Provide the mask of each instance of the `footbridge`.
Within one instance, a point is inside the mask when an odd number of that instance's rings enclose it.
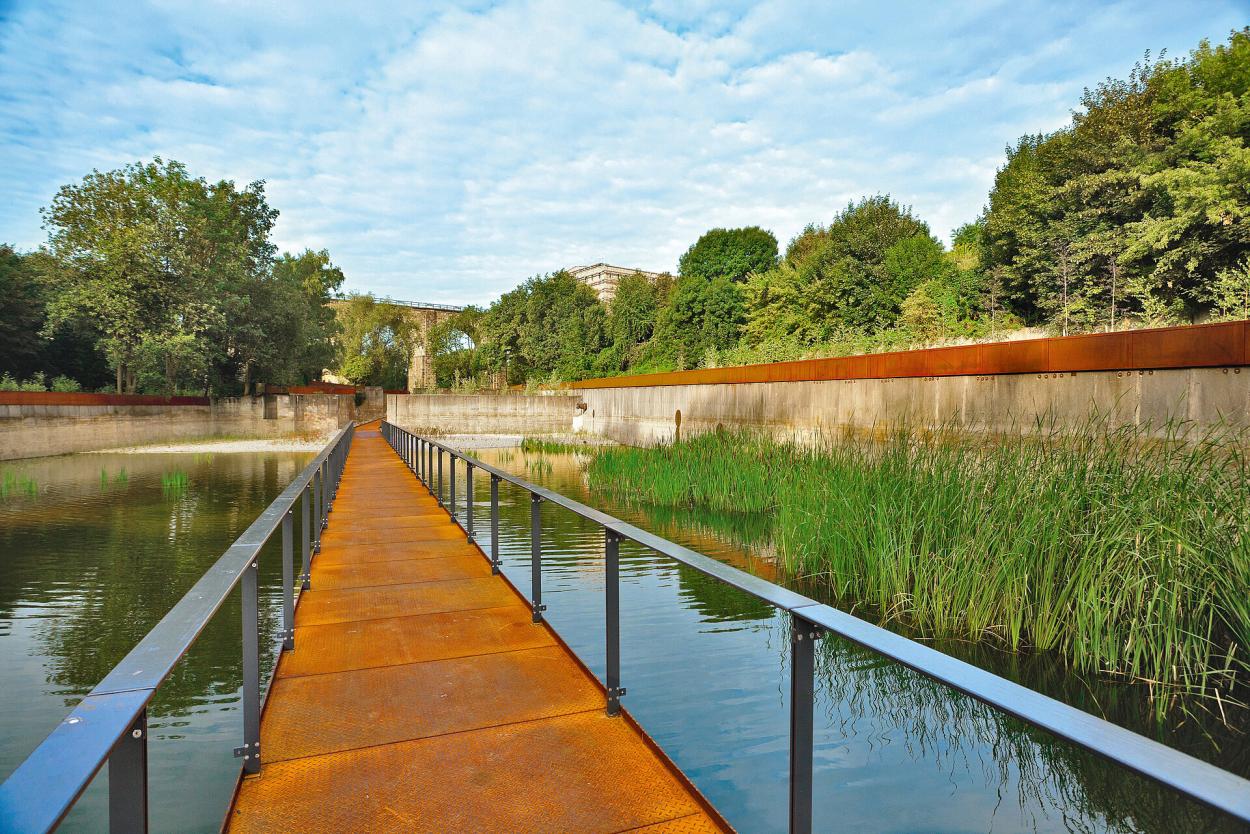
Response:
[[[787,801],[790,832],[811,832],[814,807],[825,808],[823,831],[836,821],[837,797],[813,795],[814,661],[820,640],[845,639],[963,693],[1241,821],[1250,821],[1250,781],[661,537],[471,457],[440,442],[384,423],[344,427],[152,630],[50,733],[0,787],[0,832],[45,832],[56,828],[99,771],[107,770],[108,826],[113,833],[148,831],[148,705],[230,593],[242,594],[242,697],[238,785],[221,826],[229,831],[706,832],[732,829],[622,705],[620,544],[630,540],[779,609],[788,620],[788,660],[789,770],[774,787]],[[591,672],[545,621],[543,527],[547,515],[572,512],[602,529],[604,679]],[[501,489],[530,504],[530,588],[524,596],[502,575],[498,532]],[[269,540],[281,540],[281,627],[273,671],[262,676],[257,566]],[[733,759],[733,733],[725,732],[723,759]],[[474,488],[474,479],[489,479],[489,500]],[[698,693],[673,691],[664,697],[698,699]]]

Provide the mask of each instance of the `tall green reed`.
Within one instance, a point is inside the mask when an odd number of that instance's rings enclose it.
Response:
[[[1160,715],[1171,696],[1184,693],[1209,697],[1219,706],[1244,694],[1250,673],[1250,492],[1246,432],[1227,426],[1203,429],[1186,423],[1121,428],[1097,419],[1075,431],[1039,425],[1031,433],[990,438],[947,431],[894,430],[875,443],[843,436],[807,448],[746,432],[717,432],[656,449],[602,449],[589,465],[590,485],[625,499],[661,505],[773,513],[776,547],[788,571],[822,582],[839,604],[883,622],[900,621],[928,636],[995,641],[1013,650],[1051,651],[1082,671],[1137,680],[1150,685]]]

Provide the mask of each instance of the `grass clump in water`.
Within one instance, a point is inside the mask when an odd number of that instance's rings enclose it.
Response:
[[[1048,429],[1006,439],[898,430],[878,444],[845,439],[809,449],[747,433],[713,433],[655,449],[611,448],[600,451],[588,467],[590,485],[625,499],[661,505],[773,513],[776,547],[789,571],[819,579],[845,607],[867,609],[880,621],[905,623],[928,636],[997,641],[1013,650],[1032,649],[1057,653],[1080,670],[1149,683],[1161,715],[1171,695],[1186,693],[1210,697],[1216,706],[1245,694],[1250,671],[1250,478],[1245,457],[1248,437],[1242,430],[1173,424],[1161,432],[1094,422],[1075,433]]]
[[[586,452],[588,448],[588,444],[571,443],[531,437],[527,437],[522,440],[520,448],[523,454],[556,454]]]

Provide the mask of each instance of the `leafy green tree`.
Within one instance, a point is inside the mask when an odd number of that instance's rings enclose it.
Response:
[[[668,305],[662,310],[655,338],[663,347],[663,351],[652,351],[646,358],[657,364],[671,363],[678,368],[690,368],[699,366],[711,352],[732,348],[740,338],[745,315],[742,289],[726,275],[709,280],[698,277],[682,277],[676,283]]]
[[[419,340],[417,329],[401,307],[377,302],[371,294],[352,294],[338,304],[337,317],[340,329],[337,339],[339,349],[338,374],[357,385],[372,385],[390,389],[406,389],[408,368]]]
[[[733,281],[743,281],[749,273],[767,270],[775,266],[778,256],[778,243],[772,233],[755,226],[736,229],[715,228],[704,233],[679,259],[679,272],[682,278],[698,277],[707,280],[723,276]]]
[[[145,375],[150,376],[153,363],[163,364],[163,388],[171,394],[179,382],[179,370],[191,373],[184,381],[209,385],[203,371],[210,363],[227,359],[232,329],[247,311],[239,302],[242,286],[268,272],[274,253],[268,237],[278,213],[265,202],[263,182],[256,182],[239,191],[229,180],[213,184],[191,177],[183,164],[156,159],[151,163],[130,165],[115,171],[90,173],[80,184],[63,186],[43,214],[49,234],[48,248],[62,268],[63,282],[49,303],[48,331],[83,317],[98,323],[101,347],[115,366],[117,390],[135,390],[138,378],[135,362],[143,360]],[[186,362],[189,351],[197,356],[193,363]]]
[[[513,291],[505,294],[486,313],[481,323],[483,360],[489,369],[506,373],[509,384],[554,377],[565,380],[577,380],[593,375],[598,357],[605,345],[606,312],[593,290],[563,270],[549,275],[535,276]]]
[[[1250,193],[1245,189],[1250,163],[1250,28],[1232,32],[1226,45],[1201,44],[1185,61],[1143,59],[1126,80],[1110,79],[1085,93],[1071,126],[1048,136],[1026,136],[1008,150],[1006,165],[998,172],[985,218],[982,251],[985,272],[1000,283],[1006,305],[1032,323],[1048,323],[1060,331],[1118,327],[1127,319],[1146,324],[1164,324],[1209,315],[1215,302],[1212,281],[1250,252]]]
[[[479,341],[484,313],[480,308],[470,306],[432,327],[427,334],[425,347],[427,356],[431,357],[437,387],[448,388],[471,381],[477,381],[485,369],[485,362],[477,347]]]

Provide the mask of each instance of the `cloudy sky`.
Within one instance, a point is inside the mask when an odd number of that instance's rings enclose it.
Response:
[[[589,0],[542,0],[391,9],[389,3],[136,2],[0,2],[0,239],[30,249],[44,240],[38,213],[62,183],[155,155],[176,159],[207,179],[266,180],[271,204],[281,211],[276,240],[284,249],[327,248],[348,275],[348,289],[443,303],[487,302],[532,274],[599,260],[656,270],[673,269],[681,252],[707,227],[761,224],[784,242],[810,221],[826,221],[850,199],[882,191],[913,207],[941,238],[980,211],[1005,145],[1023,134],[1065,125],[1083,87],[1126,73],[1147,49],[1183,56],[1203,37],[1219,40],[1250,20],[1247,0],[1138,0],[1119,4],[1003,2],[932,3],[834,2],[707,3],[666,0],[634,6]]]

